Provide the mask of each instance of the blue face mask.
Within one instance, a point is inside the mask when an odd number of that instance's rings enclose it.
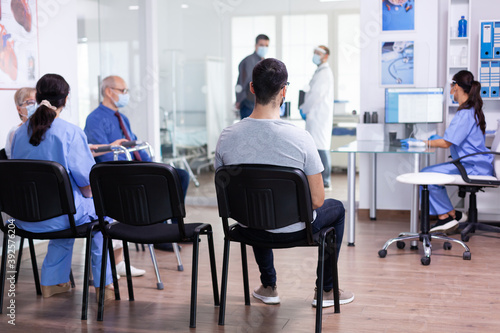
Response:
[[[35,104],[28,105],[26,106],[27,114],[27,118],[29,118],[34,114],[38,107],[38,106],[35,102]]]
[[[312,60],[314,64],[319,66],[321,63],[321,58],[320,58],[321,56],[317,54],[315,54],[314,53],[313,58]]]
[[[130,96],[128,93],[126,94],[120,94],[118,95],[119,97],[118,101],[114,101],[114,103],[117,108],[121,108],[127,106],[129,102]]]
[[[263,46],[259,46],[256,52],[261,58],[264,58],[266,55],[268,51],[268,47]]]

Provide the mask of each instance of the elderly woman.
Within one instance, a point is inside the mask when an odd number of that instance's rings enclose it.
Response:
[[[14,96],[16,107],[21,123],[13,127],[9,132],[7,136],[5,148],[6,154],[9,159],[11,158],[11,149],[12,141],[15,132],[21,125],[25,123],[28,118],[35,112],[36,108],[35,94],[36,90],[33,88],[24,87],[17,90]]]

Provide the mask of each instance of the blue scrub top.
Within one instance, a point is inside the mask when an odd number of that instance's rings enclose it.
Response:
[[[450,150],[452,159],[456,159],[463,156],[479,152],[486,152],[491,151],[485,147],[485,137],[480,128],[477,124],[474,116],[475,110],[472,108],[458,111],[452,120],[444,135],[444,140],[452,143]],[[493,155],[476,155],[463,159],[461,162],[467,170],[468,174],[473,175],[493,175]]]
[[[394,5],[387,0],[384,0],[382,5],[383,27],[383,31],[404,30],[414,30],[415,26],[415,0],[409,0],[401,6],[399,5]]]
[[[78,127],[57,117],[45,134],[44,138],[38,146],[34,146],[29,143],[30,137],[28,133],[28,121],[17,130],[14,137],[12,147],[12,159],[31,159],[53,161],[57,162],[65,168],[69,175],[72,187],[76,210],[75,219],[76,225],[87,223],[97,218],[92,198],[85,198],[78,187],[84,187],[90,185],[89,177],[90,171],[95,162],[87,143],[87,139],[85,133]],[[61,216],[37,223],[16,221],[16,225],[20,228],[34,232],[50,232],[63,230],[69,228],[68,216]]]
[[[109,144],[117,140],[126,138],[125,134],[122,132],[118,118],[115,114],[115,111],[101,104],[87,117],[84,131],[87,136],[89,144]],[[132,141],[137,139],[136,135],[132,132],[128,118],[124,114],[120,113],[125,127]],[[96,162],[113,161],[113,153],[108,153],[95,158]],[[143,161],[151,161],[151,159],[146,151],[142,150],[139,152]],[[119,160],[124,160],[126,159],[124,154],[118,154]]]

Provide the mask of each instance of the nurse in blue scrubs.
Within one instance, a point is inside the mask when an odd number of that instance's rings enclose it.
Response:
[[[76,225],[85,224],[97,218],[95,212],[89,178],[90,171],[95,162],[88,145],[86,136],[80,128],[60,118],[60,114],[66,104],[69,91],[69,86],[62,76],[55,74],[46,74],[36,84],[36,100],[39,106],[33,115],[16,132],[13,140],[12,151],[12,159],[26,159],[45,160],[58,162],[67,170],[72,186],[76,210],[75,219]],[[71,266],[74,239],[56,239],[49,242],[47,253],[43,263],[41,277],[42,293],[44,297],[49,297],[55,294],[70,290],[69,278]],[[19,228],[33,232],[51,232],[63,230],[69,228],[68,216],[61,216],[38,223],[15,221]],[[98,231],[93,238],[91,247],[92,255],[91,264],[95,287],[99,287],[102,250],[102,234]],[[107,289],[112,289],[112,280],[110,266],[108,265],[106,276]]]
[[[471,72],[463,70],[453,76],[450,93],[459,105],[457,112],[446,131],[443,138],[426,141],[429,147],[444,148],[450,148],[452,160],[470,154],[489,151],[485,146],[485,135],[486,123],[482,108],[483,102],[480,94],[481,86],[479,82],[474,80],[474,76]],[[444,186],[429,185],[430,203],[430,215],[438,215],[438,222],[431,227],[431,232],[441,231],[450,232],[457,228],[459,222],[466,221],[467,217],[453,208]],[[493,175],[493,156],[486,154],[467,157],[461,161],[468,175]],[[460,174],[454,163],[444,163],[424,168],[421,172],[435,172],[449,174]]]

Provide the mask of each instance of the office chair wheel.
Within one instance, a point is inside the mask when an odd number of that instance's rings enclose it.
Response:
[[[444,250],[451,250],[452,246],[450,242],[444,242],[443,247]]]
[[[400,249],[404,249],[405,247],[405,242],[403,241],[397,241],[397,248]]]
[[[383,250],[379,250],[378,254],[380,258],[385,258],[387,254],[387,250],[381,249]]]
[[[463,253],[463,260],[471,260],[471,253],[468,251],[467,251]]]
[[[470,238],[468,235],[461,235],[461,240],[464,242],[468,242]]]
[[[425,256],[421,258],[421,262],[423,266],[424,265],[426,266],[430,264],[431,260],[431,259],[432,258],[428,257]]]

